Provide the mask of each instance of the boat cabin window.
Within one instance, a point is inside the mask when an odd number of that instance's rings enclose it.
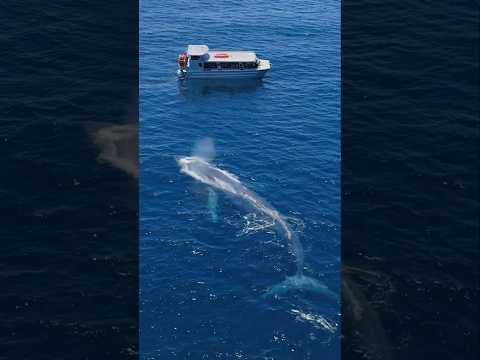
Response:
[[[213,69],[217,69],[217,63],[215,62],[206,62],[204,65],[204,69],[207,70]]]
[[[248,69],[254,69],[258,67],[258,64],[255,62],[205,62],[204,65],[204,69],[207,70],[217,69],[230,70],[236,70],[241,69],[239,70]]]
[[[202,57],[195,55],[191,55],[190,58],[192,60],[198,60]]]
[[[257,66],[259,65],[255,62],[245,62],[247,63],[243,63],[244,68],[247,69],[251,69],[259,67]]]
[[[239,69],[239,67],[240,67],[238,62],[221,62],[220,65],[221,69]]]

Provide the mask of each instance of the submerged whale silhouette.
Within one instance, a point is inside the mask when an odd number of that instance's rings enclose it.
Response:
[[[208,199],[207,206],[212,222],[216,223],[218,220],[217,208],[218,206],[218,197],[216,191],[211,188],[209,188],[208,195]]]
[[[267,296],[281,295],[289,292],[295,289],[306,291],[320,295],[332,301],[337,301],[338,299],[337,295],[329,289],[326,285],[319,281],[313,278],[303,275],[296,274],[296,275],[287,277],[285,280],[278,284],[271,287],[265,294]]]
[[[176,158],[181,172],[213,188],[234,196],[243,200],[260,212],[270,217],[278,224],[282,234],[287,240],[291,250],[295,258],[297,270],[295,275],[287,278],[281,283],[272,287],[267,293],[267,295],[280,294],[285,293],[293,289],[299,289],[311,291],[322,294],[330,298],[337,298],[337,296],[327,288],[327,286],[317,280],[303,275],[303,258],[304,258],[302,245],[282,215],[269,204],[244,186],[237,176],[216,167],[201,157],[197,156],[192,156],[188,157]]]

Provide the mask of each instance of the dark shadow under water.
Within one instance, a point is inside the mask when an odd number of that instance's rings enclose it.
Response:
[[[344,339],[344,350],[354,356],[358,356],[358,358],[376,360],[393,360],[392,346],[389,341],[385,328],[379,315],[372,304],[368,299],[359,280],[363,278],[366,274],[374,277],[373,282],[378,281],[379,274],[362,270],[358,268],[343,265],[342,270],[342,289],[343,311],[342,332]]]
[[[197,95],[206,96],[211,94],[220,92],[234,94],[244,92],[254,92],[259,88],[263,87],[263,79],[212,79],[208,80],[202,79],[179,79],[179,90],[180,94],[187,97],[191,95]]]

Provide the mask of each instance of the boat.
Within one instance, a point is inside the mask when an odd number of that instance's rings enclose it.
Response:
[[[266,73],[270,68],[270,61],[257,58],[256,53],[252,51],[236,51],[210,50],[207,45],[188,45],[186,52],[180,54],[178,58],[178,69],[177,73],[180,78],[203,79],[230,79],[234,78],[245,79],[258,79],[263,78]]]

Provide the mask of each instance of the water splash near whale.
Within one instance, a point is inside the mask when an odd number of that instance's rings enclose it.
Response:
[[[193,152],[192,151],[193,156],[204,159],[206,161],[211,162],[215,157],[215,152],[216,154],[214,143],[212,139],[208,137],[201,139],[195,143],[194,147]]]
[[[275,221],[268,217],[260,214],[260,215],[255,212],[251,212],[243,216],[245,223],[244,227],[237,233],[237,236],[241,236],[254,234],[261,231],[268,231],[275,226]]]
[[[300,289],[320,293],[328,297],[336,297],[336,295],[327,288],[327,286],[317,280],[303,275],[304,259],[303,248],[299,240],[283,216],[267,202],[251,191],[244,186],[238,177],[211,164],[207,159],[200,156],[177,157],[177,161],[181,172],[206,185],[235,197],[241,199],[261,213],[268,216],[277,224],[281,234],[286,238],[292,254],[295,258],[296,268],[296,272],[294,276],[289,277],[280,284],[273,287],[267,292],[267,295],[280,294],[290,291],[292,289]]]
[[[321,329],[330,333],[333,334],[337,331],[338,327],[338,323],[334,321],[330,320],[319,314],[312,313],[308,313],[299,309],[290,309],[290,313],[295,316],[298,321],[307,322],[311,323],[315,328]]]

